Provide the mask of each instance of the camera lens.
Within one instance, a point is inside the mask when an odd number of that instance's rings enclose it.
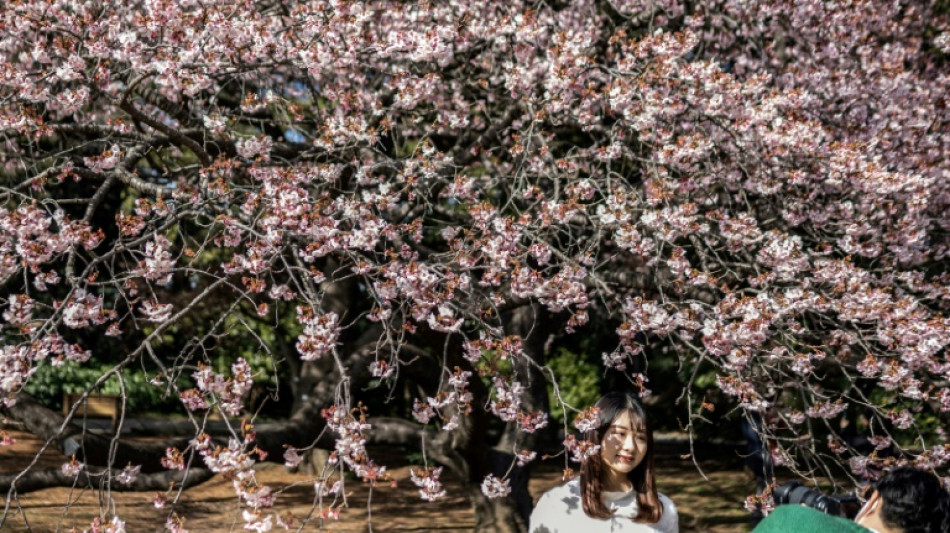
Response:
[[[799,504],[807,506],[830,515],[842,516],[841,507],[837,498],[826,495],[816,490],[811,489],[796,482],[791,482],[774,490],[773,494],[776,504]]]
[[[786,484],[776,488],[773,491],[773,497],[777,505],[787,504],[790,503],[789,498],[790,493],[795,489],[802,486],[797,482],[790,482]]]

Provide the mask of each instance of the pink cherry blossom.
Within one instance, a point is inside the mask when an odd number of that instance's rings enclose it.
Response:
[[[509,480],[504,478],[498,478],[491,474],[489,474],[484,479],[481,486],[482,493],[491,499],[507,497],[511,490],[510,487]]]
[[[128,486],[134,482],[141,469],[141,465],[132,465],[130,464],[123,469],[115,478],[118,483]]]
[[[422,499],[428,501],[437,501],[445,496],[446,492],[442,484],[439,480],[442,471],[442,467],[428,468],[424,470],[410,469],[410,477],[413,483],[419,487],[419,494]]]

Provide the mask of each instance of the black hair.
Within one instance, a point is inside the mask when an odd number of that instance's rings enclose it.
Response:
[[[901,467],[889,471],[875,486],[882,499],[881,517],[886,526],[899,529],[904,533],[947,533],[950,529],[950,495],[936,475],[909,467]]]

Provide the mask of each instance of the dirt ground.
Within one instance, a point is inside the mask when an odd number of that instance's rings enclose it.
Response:
[[[357,480],[347,479],[345,487],[349,507],[340,512],[339,519],[322,519],[313,510],[314,497],[313,476],[289,472],[283,466],[269,463],[258,465],[258,481],[272,487],[277,493],[274,510],[282,515],[291,512],[300,527],[306,517],[311,517],[298,531],[321,531],[341,533],[385,532],[466,531],[475,523],[472,508],[462,494],[458,482],[447,474],[442,475],[449,496],[435,503],[428,503],[419,499],[416,488],[409,479],[409,466],[401,454],[388,450],[370,450],[380,463],[387,464],[398,485],[381,484],[374,488]],[[742,462],[734,452],[725,447],[703,446],[696,458],[708,479],[704,480],[691,459],[685,458],[682,443],[658,441],[658,488],[677,504],[682,533],[699,532],[737,533],[750,530],[748,516],[742,507],[742,501],[752,486],[751,476],[742,470]],[[63,488],[54,488],[21,495],[11,501],[4,497],[6,508],[0,528],[2,532],[63,532],[87,530],[100,511],[100,500],[108,503],[108,495],[98,491]],[[245,531],[231,483],[219,475],[202,484],[185,491],[173,510],[184,519],[184,527],[192,533]],[[155,493],[113,492],[114,510],[108,513],[123,518],[129,533],[161,531],[172,509],[171,503],[159,511],[152,503]],[[18,471],[31,461],[40,443],[25,433],[9,432],[17,441],[15,445],[0,448],[0,471],[8,473]],[[560,483],[563,463],[552,462],[535,468],[529,489],[536,501],[544,491]],[[45,452],[36,464],[37,468],[60,467],[65,459],[57,453]]]

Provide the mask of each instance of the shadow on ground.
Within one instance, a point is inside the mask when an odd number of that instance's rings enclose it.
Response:
[[[474,523],[474,515],[457,482],[447,471],[443,476],[449,496],[435,503],[420,501],[416,487],[409,481],[409,466],[401,451],[383,449],[370,450],[378,462],[387,465],[396,484],[382,483],[373,487],[354,479],[345,479],[346,506],[337,520],[321,518],[315,500],[312,476],[289,472],[278,464],[261,464],[257,473],[258,481],[273,488],[276,494],[275,513],[292,515],[298,524],[307,521],[303,531],[332,531],[339,533],[368,532],[370,520],[373,530],[389,532],[450,531],[469,531]],[[749,531],[748,514],[742,509],[742,502],[754,485],[750,475],[743,472],[741,459],[731,446],[704,444],[697,453],[696,461],[702,469],[702,475],[688,454],[688,444],[680,439],[660,439],[657,444],[658,488],[677,503],[682,533],[704,532],[735,533]],[[203,484],[184,492],[178,500],[159,510],[152,504],[156,493],[112,493],[116,514],[126,521],[128,531],[160,531],[172,512],[184,518],[184,526],[193,533],[211,533],[244,530],[232,482],[220,475]],[[71,528],[85,531],[110,495],[103,491],[54,488],[18,496],[11,501],[0,531],[68,532]],[[29,464],[41,444],[26,433],[16,433],[17,445],[0,449],[0,471],[14,472]],[[551,459],[536,468],[529,488],[534,499],[561,482],[563,459]],[[65,459],[48,450],[39,458],[38,467],[59,467]],[[366,501],[371,501],[371,513]]]

